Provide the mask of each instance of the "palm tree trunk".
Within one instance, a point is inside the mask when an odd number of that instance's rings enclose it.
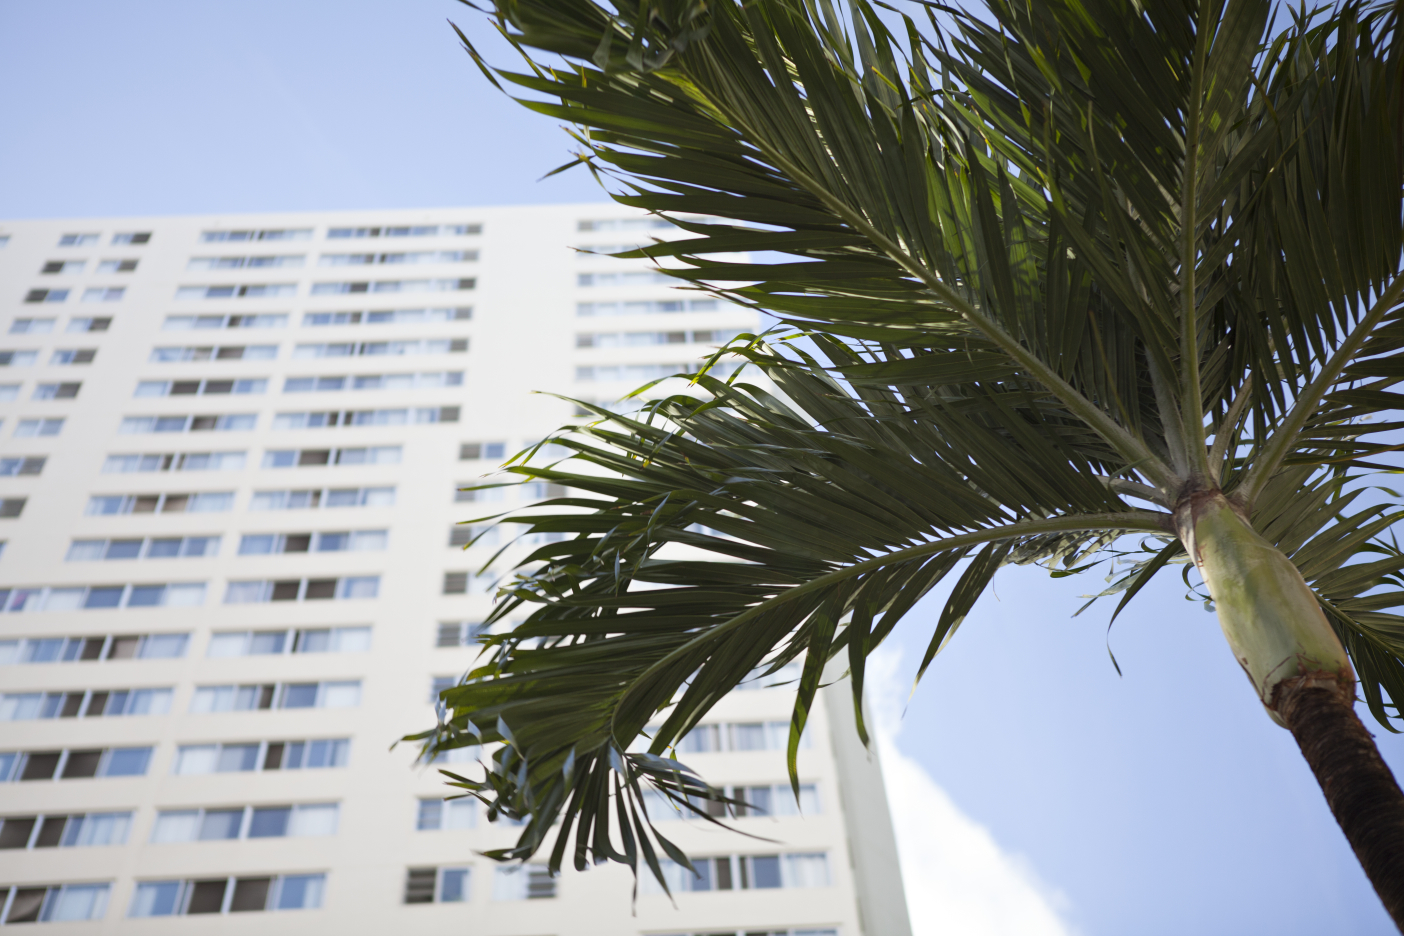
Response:
[[[1354,711],[1355,679],[1348,657],[1314,595],[1291,560],[1255,532],[1241,509],[1216,489],[1188,496],[1175,512],[1178,534],[1202,575],[1214,603],[1223,633],[1270,717],[1293,733],[1331,808],[1365,872],[1398,928],[1404,933],[1404,794]]]
[[[1393,921],[1404,933],[1404,794],[1379,753],[1372,738],[1355,713],[1351,702],[1329,687],[1298,678],[1279,685],[1276,710],[1286,722],[1319,783],[1332,812]]]

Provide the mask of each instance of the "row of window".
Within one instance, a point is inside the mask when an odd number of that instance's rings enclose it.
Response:
[[[86,266],[87,260],[58,260],[44,262],[40,271],[40,275],[74,275],[82,273]],[[107,259],[98,261],[96,271],[100,274],[109,274],[133,272],[137,269],[138,259]]]
[[[299,804],[193,808],[158,810],[148,841],[154,844],[246,839],[325,836],[336,834],[340,810],[337,803]],[[275,743],[267,745],[224,745],[212,759],[207,752],[214,745],[182,746],[173,767],[175,775],[255,771],[260,763],[264,770],[323,769],[345,765],[345,739],[338,741]],[[38,848],[119,846],[127,844],[134,813],[129,810],[86,814],[14,815],[0,818],[0,850],[30,850]],[[449,799],[425,798],[418,800],[414,826],[417,831],[471,830],[477,826],[478,804],[471,798]],[[705,874],[725,878],[729,869],[717,864],[729,859],[708,858]],[[690,890],[731,889],[693,886]],[[499,816],[498,821],[522,825]],[[768,856],[758,856],[763,866]]]
[[[324,836],[336,834],[339,809],[336,803],[300,804],[168,810],[158,810],[149,841],[154,844],[222,840]],[[61,847],[116,846],[127,844],[133,815],[131,810],[96,814],[12,816],[0,820],[0,849],[10,850]]]
[[[728,804],[719,800],[694,799],[691,804],[707,815],[715,817],[734,815],[739,818],[758,816],[812,816],[822,813],[817,784],[805,783],[800,785],[798,801],[789,784],[733,786],[723,790],[737,804]],[[660,790],[649,789],[644,791],[645,802],[649,818],[654,822],[693,819],[697,814],[677,805]]]
[[[482,233],[482,224],[415,225],[368,227],[347,227],[329,228],[326,235],[327,239],[354,239],[372,237],[408,237],[476,235]],[[311,239],[312,228],[233,230],[218,230],[201,232],[200,242],[211,242],[299,241]]]
[[[203,582],[182,583],[84,586],[0,588],[0,610],[11,613],[149,607],[190,607],[203,605],[207,584]],[[373,599],[379,596],[380,576],[348,576],[336,578],[231,581],[227,584],[223,603],[234,604],[280,601]]]
[[[16,318],[12,322],[9,332],[13,334],[22,333],[44,334],[52,332],[57,320],[53,318]],[[71,317],[65,331],[69,333],[81,333],[104,332],[111,327],[112,317]]]
[[[59,303],[67,301],[72,290],[65,288],[36,288],[28,290],[23,301],[27,303]],[[81,294],[81,302],[116,302],[124,299],[126,287],[86,287]]]
[[[298,344],[294,348],[293,358],[304,359],[367,356],[399,356],[429,354],[463,353],[469,349],[468,339],[430,339],[418,340]],[[208,346],[163,346],[154,348],[149,359],[151,363],[178,363],[214,360],[271,360],[277,357],[278,345],[212,345]],[[81,365],[90,364],[95,360],[97,349],[54,349],[49,358],[49,366]],[[39,351],[31,349],[0,349],[0,366],[27,367],[37,364]]]
[[[676,279],[663,272],[654,270],[638,270],[634,271],[602,272],[577,274],[577,286],[586,288],[600,286],[631,286],[652,285],[676,283]]]
[[[202,536],[93,539],[73,540],[66,554],[65,561],[104,561],[190,557],[212,557],[218,554],[221,536]],[[238,555],[261,555],[293,553],[385,550],[388,545],[388,531],[384,530],[274,534],[246,534],[241,537]]]
[[[303,314],[301,324],[306,327],[376,324],[420,324],[472,320],[472,307],[441,307],[386,310],[337,312],[308,312]],[[232,328],[280,328],[288,326],[288,317],[285,313],[247,315],[168,315],[163,324],[164,330],[202,330]],[[13,319],[9,330],[10,334],[48,334],[54,331],[56,319],[52,317],[21,317]],[[113,318],[72,317],[65,331],[72,333],[100,332],[109,330]]]
[[[139,659],[176,659],[185,657],[190,641],[189,633],[27,638],[0,640],[0,665]],[[369,650],[371,628],[364,626],[349,626],[249,631],[225,631],[212,633],[206,656],[219,657],[292,653],[357,652]],[[133,714],[126,699],[127,691],[111,690],[103,700],[92,694],[87,705],[87,714],[114,714],[114,706],[121,710],[116,714]],[[148,690],[154,693],[169,690]],[[19,698],[7,695],[4,699]]]
[[[320,908],[324,899],[325,874],[299,874],[271,876],[138,882],[127,916],[138,918],[183,915],[275,911]]]
[[[0,753],[0,783],[94,778],[145,776],[154,749],[149,746],[92,749],[72,749]]]
[[[169,714],[173,692],[171,688],[144,688],[139,689],[91,690],[84,691],[9,693],[0,695],[0,721],[15,721],[57,718],[141,716]]]
[[[97,244],[100,239],[99,233],[64,233],[59,239],[58,246],[62,247],[85,246]],[[152,236],[152,232],[118,232],[113,234],[110,244],[115,245],[143,245],[149,243]]]
[[[275,414],[272,426],[276,430],[287,430],[344,426],[375,426],[458,422],[461,410],[458,406],[429,407],[307,412],[287,412]],[[131,416],[123,418],[118,429],[119,434],[179,433],[209,431],[253,431],[257,424],[257,414],[253,413],[150,416]]]
[[[0,640],[0,666],[72,662],[90,662],[136,659],[184,659],[189,648],[189,632],[139,635],[131,634],[66,637],[11,638]],[[219,657],[292,653],[363,652],[370,648],[371,631],[368,626],[354,626],[222,631],[212,632],[206,656]],[[139,702],[136,693],[149,690],[109,690],[110,699],[92,695],[83,711],[87,714],[144,714],[153,701]],[[488,630],[487,625],[476,621],[439,622],[435,632],[435,647],[473,646]],[[445,573],[445,588],[467,587],[468,573]],[[778,685],[777,678],[744,682],[737,688],[741,690]],[[752,750],[735,745],[752,743],[752,738],[737,735],[732,750]],[[690,745],[712,744],[700,734]],[[0,715],[0,719],[49,716]],[[6,695],[0,697],[7,700],[20,696]],[[716,746],[704,750],[722,750]]]
[[[233,491],[217,492],[117,495],[96,495],[89,498],[85,515],[96,516],[153,513],[202,513],[225,512],[233,509],[235,495]],[[327,508],[394,506],[397,489],[393,486],[255,491],[250,498],[249,511],[261,511]],[[25,472],[34,475],[39,471]]]
[[[337,769],[346,767],[349,762],[350,738],[325,738],[234,743],[206,743],[178,745],[171,771],[173,775],[202,775],[222,773],[291,770]],[[0,754],[0,781],[15,782],[67,779],[77,777],[146,775],[152,747],[115,749],[126,753],[61,751],[11,752]]]
[[[0,456],[0,477],[40,475],[46,462],[46,457],[40,456]]]
[[[339,808],[337,803],[313,803],[309,804],[229,807],[169,810],[158,810],[150,839],[152,844],[163,844],[205,841],[297,837],[314,837],[334,835],[337,831]]]
[[[77,637],[49,637],[0,640],[0,665],[136,659],[172,659],[184,657],[188,647],[189,633],[174,634],[112,635]],[[0,600],[0,609],[6,604]]]
[[[104,473],[138,473],[175,471],[243,470],[246,463],[246,451],[225,451],[218,452],[122,454],[107,456],[102,469]],[[322,449],[266,450],[261,463],[262,468],[278,468],[383,464],[400,464],[403,448],[397,445]]]
[[[95,360],[96,349],[56,349],[50,354],[49,366],[65,366],[90,364]],[[0,352],[0,366],[30,366],[36,363],[38,352],[33,350],[9,350]]]
[[[36,384],[30,396],[31,401],[39,401],[61,399],[73,399],[77,397],[81,387],[81,382],[60,382],[46,383],[42,382]],[[18,399],[21,384],[17,383],[0,384],[0,402],[14,401]]]
[[[476,280],[472,278],[347,282],[323,282],[313,284],[309,294],[316,296],[371,293],[394,293],[462,291],[475,289]],[[297,285],[293,283],[271,283],[264,284],[180,286],[174,295],[177,301],[236,298],[274,298],[291,297],[297,295]],[[126,287],[122,286],[86,287],[81,294],[81,302],[118,302],[125,298]],[[66,288],[35,288],[27,291],[23,302],[28,303],[61,303],[67,301],[73,290]],[[282,327],[286,322],[286,315],[273,316],[229,316],[246,321],[227,327]],[[272,326],[258,323],[259,319],[282,319],[281,325]],[[167,321],[173,319],[220,318],[216,316],[170,316]],[[167,325],[176,328],[223,327],[219,325]]]
[[[663,876],[672,893],[691,892],[828,887],[830,883],[827,855],[822,852],[775,855],[740,855],[694,858],[689,859],[693,866],[691,871],[679,863],[665,859],[662,863]],[[641,875],[641,891],[646,894],[663,892],[662,885],[651,875]]]
[[[405,251],[382,253],[356,253],[320,254],[318,264],[322,266],[349,266],[476,262],[479,255],[477,250],[440,250],[436,251]],[[186,268],[193,271],[207,271],[243,269],[284,268],[302,268],[306,260],[306,254],[282,254],[276,255],[200,256],[189,258]],[[135,261],[124,261],[132,264],[131,269],[135,269]],[[78,263],[80,272],[82,261],[69,261]]]
[[[735,330],[701,330],[606,332],[586,332],[576,333],[576,348],[598,348],[628,347],[698,343],[712,345],[725,344],[741,333]]]

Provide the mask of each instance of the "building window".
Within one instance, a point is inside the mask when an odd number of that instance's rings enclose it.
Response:
[[[450,867],[446,868],[408,868],[404,896],[404,904],[463,902],[468,901],[471,882],[471,869],[467,867]]]
[[[70,319],[66,332],[73,333],[96,332],[103,332],[109,330],[112,321],[112,317],[75,317]]]
[[[130,635],[62,638],[58,637],[0,640],[0,665],[110,660],[117,659],[173,659],[183,657],[189,640],[189,633]],[[10,609],[21,599],[26,597],[29,591],[21,589],[8,596]],[[4,600],[0,598],[0,608],[6,607]]]
[[[274,430],[301,430],[305,429],[359,426],[377,426],[458,422],[461,410],[456,406],[437,407],[402,408],[371,410],[288,412],[276,414],[273,424]]]
[[[351,239],[387,237],[459,236],[481,234],[482,224],[446,224],[441,225],[390,226],[378,227],[350,227],[330,228],[327,233],[327,239]]]
[[[428,279],[346,282],[322,282],[313,284],[310,295],[343,295],[348,294],[456,291],[473,290],[476,284],[475,278],[450,278],[446,279]]]
[[[4,911],[3,925],[101,919],[105,915],[110,889],[109,883],[88,884],[36,885],[14,887],[0,886],[0,907]]]
[[[442,593],[446,595],[456,595],[467,594],[469,590],[469,572],[444,572]]]
[[[337,578],[277,580],[229,581],[223,603],[229,604],[342,599],[372,599],[378,596],[380,582],[379,575]]]
[[[0,782],[20,782],[108,777],[145,776],[153,748],[147,746],[94,749],[77,749],[0,753]]]
[[[109,274],[134,272],[137,268],[138,264],[138,260],[134,259],[112,259],[100,261],[97,270],[98,274]]]
[[[143,245],[149,243],[152,235],[151,232],[123,232],[113,234],[112,245]]]
[[[227,470],[242,470],[245,464],[246,453],[239,451],[224,452],[129,454],[109,455],[103,464],[103,473]]]
[[[200,775],[214,773],[273,770],[330,769],[345,767],[349,761],[350,740],[343,738],[268,742],[182,745],[178,748],[171,773],[178,775]]]
[[[474,646],[478,644],[480,636],[488,632],[488,625],[478,622],[456,621],[458,622],[440,622],[437,626],[435,647],[443,647]]]
[[[430,831],[475,828],[477,813],[476,800],[470,797],[453,799],[427,798],[419,799],[415,826],[417,831]]]
[[[332,449],[269,450],[264,453],[262,468],[279,468],[377,464],[400,464],[402,453],[402,446],[378,446]]]
[[[790,726],[788,721],[757,722],[699,724],[679,741],[676,748],[683,753],[708,753],[738,751],[783,750],[787,749]],[[801,736],[800,747],[806,749],[811,746],[812,740],[807,729]]]
[[[99,234],[95,233],[71,233],[61,235],[58,245],[62,247],[85,246],[96,244],[99,239]]]
[[[0,477],[17,476],[40,475],[46,463],[46,456],[31,457],[0,457]]]
[[[548,899],[557,897],[557,880],[551,876],[547,866],[538,864],[499,866],[494,868],[494,876],[492,900],[497,901],[513,901],[533,899]]]
[[[182,557],[212,557],[217,555],[221,538],[217,536],[191,536],[184,537],[72,540],[64,561],[86,561],[169,558]]]
[[[460,444],[459,455],[460,460],[476,460],[480,459],[499,460],[505,458],[505,442],[465,442]]]
[[[252,413],[239,414],[176,416],[148,416],[124,417],[117,432],[125,434],[156,433],[176,433],[206,431],[248,431],[255,428],[257,416]]]
[[[367,626],[282,630],[217,632],[211,636],[207,657],[228,657],[258,655],[278,655],[288,653],[361,652],[370,650],[371,629]]]
[[[68,289],[31,289],[26,294],[24,301],[28,303],[56,303],[66,301],[69,293]]]
[[[27,498],[21,497],[12,497],[0,499],[0,519],[11,519],[20,517],[27,502]]]
[[[50,437],[59,435],[62,430],[65,420],[61,418],[34,419],[19,419],[14,433],[14,437]]]
[[[613,272],[603,273],[577,273],[577,287],[617,286],[621,287],[675,283],[675,279],[662,271],[644,271]]]
[[[325,874],[300,874],[296,875],[153,881],[138,882],[128,913],[129,917],[140,918],[166,916],[312,909],[321,908],[325,886]]]
[[[37,361],[37,351],[31,350],[0,350],[0,366],[31,366]]]
[[[94,287],[85,289],[80,301],[87,302],[112,302],[121,301],[125,294],[125,287]]]
[[[182,286],[177,288],[175,296],[177,301],[240,298],[262,298],[289,297],[297,294],[296,283],[279,283],[274,284],[214,285]],[[201,318],[192,316],[172,316],[167,319],[168,324],[172,318]],[[192,325],[186,327],[220,327]],[[282,318],[286,321],[285,314]]]
[[[5,600],[4,608],[7,612],[34,611],[60,611],[168,606],[175,607],[190,607],[204,604],[205,582],[194,583],[47,587],[32,587],[0,588],[0,598]]]
[[[11,816],[0,820],[0,849],[20,849],[125,845],[131,826],[132,812],[118,812],[60,815]]]
[[[92,691],[11,693],[0,696],[0,721],[79,717],[159,715],[168,714],[173,691],[169,688],[129,689]]]
[[[328,836],[336,834],[338,821],[338,805],[334,803],[201,809],[163,810],[158,812],[150,840],[154,844],[217,840]]]
[[[277,357],[277,345],[222,345],[218,346],[170,346],[154,348],[149,359],[152,363],[163,363],[220,360],[271,360]]]
[[[69,275],[82,273],[87,261],[79,260],[59,261],[48,261],[43,264],[40,273],[44,275]]]
[[[395,390],[436,388],[462,385],[464,375],[463,371],[433,372],[369,375],[302,377],[286,377],[283,387],[283,393],[322,392],[334,392],[360,390]]]
[[[388,544],[388,530],[364,530],[362,531],[271,534],[243,534],[238,551],[238,555],[263,555],[293,553],[354,551],[376,551],[386,549]]]
[[[411,252],[322,254],[319,259],[319,266],[355,266],[469,262],[478,260],[478,252],[474,250],[461,250],[457,251],[425,251]]]
[[[84,365],[92,363],[96,354],[96,349],[56,349],[52,354],[49,362],[50,366]]]
[[[390,341],[321,343],[298,344],[294,348],[292,358],[302,359],[365,356],[396,356],[426,354],[465,353],[469,347],[468,338]]]
[[[203,492],[190,494],[97,495],[90,497],[84,515],[97,516],[116,515],[136,513],[194,513],[223,512],[232,509],[234,492]]]
[[[577,230],[584,232],[601,231],[646,230],[667,229],[675,227],[672,223],[662,218],[646,217],[642,218],[624,218],[580,220],[577,224]]]
[[[826,854],[820,852],[777,855],[753,855],[692,858],[693,871],[668,859],[662,862],[664,875],[670,891],[717,891],[828,887],[830,879]],[[652,875],[644,875],[641,881],[641,890],[645,893],[662,894],[664,889]]]
[[[341,312],[305,312],[301,324],[306,327],[318,327],[369,324],[420,324],[436,322],[465,321],[472,320],[472,307],[447,308],[409,309]]]
[[[139,381],[134,396],[139,397],[153,397],[187,395],[235,395],[263,394],[267,387],[267,380],[260,378],[243,379],[162,381]]]
[[[47,334],[53,331],[56,320],[52,318],[16,318],[12,322],[8,333],[17,334],[27,333],[32,334]]]
[[[197,686],[193,697],[190,710],[192,714],[280,709],[325,708],[343,708],[360,706],[361,684],[359,680],[324,682]]]
[[[719,800],[693,800],[692,804],[708,816],[721,817],[731,812],[738,818],[813,816],[822,812],[816,783],[805,783],[800,786],[798,803],[789,784],[738,786],[724,788],[723,792],[737,803],[731,806]],[[647,789],[644,793],[649,819],[655,822],[691,819],[698,815],[680,805],[661,790]]]
[[[232,269],[282,268],[280,267],[299,268],[304,265],[306,255],[265,255],[255,256],[195,257],[188,261],[187,270],[196,271],[208,271]]]
[[[206,330],[229,329],[269,329],[286,327],[288,316],[283,313],[267,313],[269,314],[221,315],[167,315],[162,326],[163,330]]]
[[[672,314],[686,312],[716,312],[719,307],[717,300],[666,300],[599,302],[577,303],[576,314],[581,317],[627,315]]]
[[[378,507],[395,506],[396,488],[392,486],[378,487],[255,491],[251,499],[249,509],[255,511],[355,507]]]
[[[263,230],[243,230],[209,231],[202,232],[200,240],[206,243],[269,241],[294,241],[311,239],[311,229],[265,229]]]
[[[10,402],[18,399],[21,384],[17,383],[0,384],[0,402]]]
[[[81,386],[81,382],[66,382],[64,383],[40,383],[35,386],[31,399],[37,400],[72,399],[77,397]]]

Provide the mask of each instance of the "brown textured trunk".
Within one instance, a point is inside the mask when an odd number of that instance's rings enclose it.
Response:
[[[1404,793],[1378,752],[1372,737],[1356,715],[1351,700],[1325,681],[1299,677],[1279,684],[1273,701],[1278,712],[1297,741],[1353,851],[1396,926],[1404,933]]]

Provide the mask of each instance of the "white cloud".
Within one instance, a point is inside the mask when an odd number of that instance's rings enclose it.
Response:
[[[867,685],[880,688],[871,700],[880,738],[883,770],[895,829],[914,936],[1071,936],[1073,929],[1062,917],[1069,904],[1064,896],[1040,880],[1035,870],[1022,856],[1004,851],[988,829],[964,814],[918,762],[901,751],[900,739],[903,681],[897,677],[900,659],[897,651],[879,650],[869,661]]]

